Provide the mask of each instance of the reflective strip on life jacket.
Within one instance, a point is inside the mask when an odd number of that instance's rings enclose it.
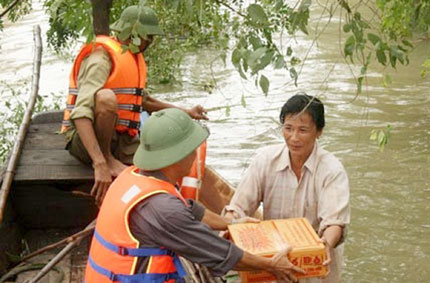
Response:
[[[132,121],[131,120],[117,119],[117,125],[122,125],[128,128],[133,129],[139,129],[140,127],[140,122]]]
[[[199,195],[198,190],[200,189],[202,180],[204,176],[205,161],[206,155],[206,150],[207,144],[205,140],[196,151],[197,154],[191,169],[189,175],[183,177],[180,183],[180,192],[183,197],[195,200],[198,200]]]

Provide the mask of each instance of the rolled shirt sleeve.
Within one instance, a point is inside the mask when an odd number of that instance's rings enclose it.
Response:
[[[177,253],[190,261],[204,265],[211,269],[214,276],[221,276],[234,267],[239,260],[243,257],[243,251],[232,243],[216,235],[209,227],[198,220],[201,210],[197,208],[189,207],[185,207],[183,203],[175,197],[167,194],[159,194],[153,196],[139,204],[132,210],[130,220],[130,228],[133,234],[140,242],[142,247],[158,247],[163,246]],[[197,211],[197,217],[192,213]]]
[[[94,115],[95,95],[105,84],[109,76],[111,69],[111,61],[108,52],[101,48],[99,48],[85,58],[81,64],[77,81],[78,93],[75,105],[70,117],[71,121],[80,118],[87,118],[94,121]]]
[[[322,183],[318,201],[318,218],[320,222],[318,233],[321,236],[326,228],[333,225],[337,225],[343,227],[343,233],[341,238],[338,243],[338,245],[344,242],[347,232],[347,225],[350,221],[349,192],[349,183],[347,174],[341,163],[338,161],[332,160],[330,165],[331,169],[330,173],[325,176]]]

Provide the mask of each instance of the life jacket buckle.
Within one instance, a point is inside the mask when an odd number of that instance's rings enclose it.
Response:
[[[132,112],[141,113],[143,111],[143,107],[140,105],[133,104],[132,108]]]
[[[139,129],[140,125],[140,122],[136,121],[129,120],[129,124],[128,127],[132,129]]]
[[[127,249],[123,247],[118,247],[118,254],[122,255],[123,256],[129,255],[128,254],[128,249]]]

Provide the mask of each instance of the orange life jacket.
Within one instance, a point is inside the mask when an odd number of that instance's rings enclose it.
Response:
[[[206,150],[207,144],[205,140],[197,150],[197,154],[191,169],[190,173],[186,176],[185,175],[179,183],[181,195],[185,198],[189,198],[195,200],[199,200],[199,190],[201,186],[201,182],[204,176],[205,161],[206,155]]]
[[[131,136],[136,136],[140,125],[139,119],[140,114],[143,110],[142,105],[143,99],[146,94],[145,89],[147,71],[146,64],[142,53],[137,54],[133,54],[129,51],[124,52],[120,42],[108,36],[96,36],[96,42],[84,46],[76,57],[70,76],[69,83],[69,93],[67,99],[67,103],[62,124],[61,133],[65,132],[70,126],[70,115],[75,105],[78,93],[77,84],[77,80],[81,64],[84,58],[91,54],[97,47],[101,46],[109,53],[112,64],[111,72],[103,88],[109,88],[116,94],[118,106],[117,114],[118,118],[116,128],[117,132],[126,132]]]
[[[124,282],[174,282],[186,275],[177,255],[173,252],[164,248],[141,248],[138,240],[130,232],[129,220],[130,212],[138,203],[155,194],[168,193],[177,197],[187,204],[183,198],[177,191],[174,186],[167,182],[151,177],[144,176],[137,173],[138,168],[130,166],[117,177],[107,192],[100,209],[92,242],[85,274],[85,283]],[[149,258],[145,273],[136,274],[137,260],[142,257]]]

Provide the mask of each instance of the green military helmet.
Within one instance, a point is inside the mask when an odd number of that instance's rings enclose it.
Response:
[[[123,10],[119,19],[110,26],[111,30],[121,33],[128,29],[133,29],[135,28],[141,37],[146,37],[143,35],[163,35],[163,32],[159,26],[157,16],[154,10],[148,7],[144,6],[132,5]]]
[[[153,113],[146,121],[142,127],[140,144],[134,156],[133,162],[138,168],[149,171],[161,169],[171,165],[185,158],[201,145],[205,141],[209,135],[208,130],[192,119],[188,114],[181,110],[174,108],[169,108]]]

